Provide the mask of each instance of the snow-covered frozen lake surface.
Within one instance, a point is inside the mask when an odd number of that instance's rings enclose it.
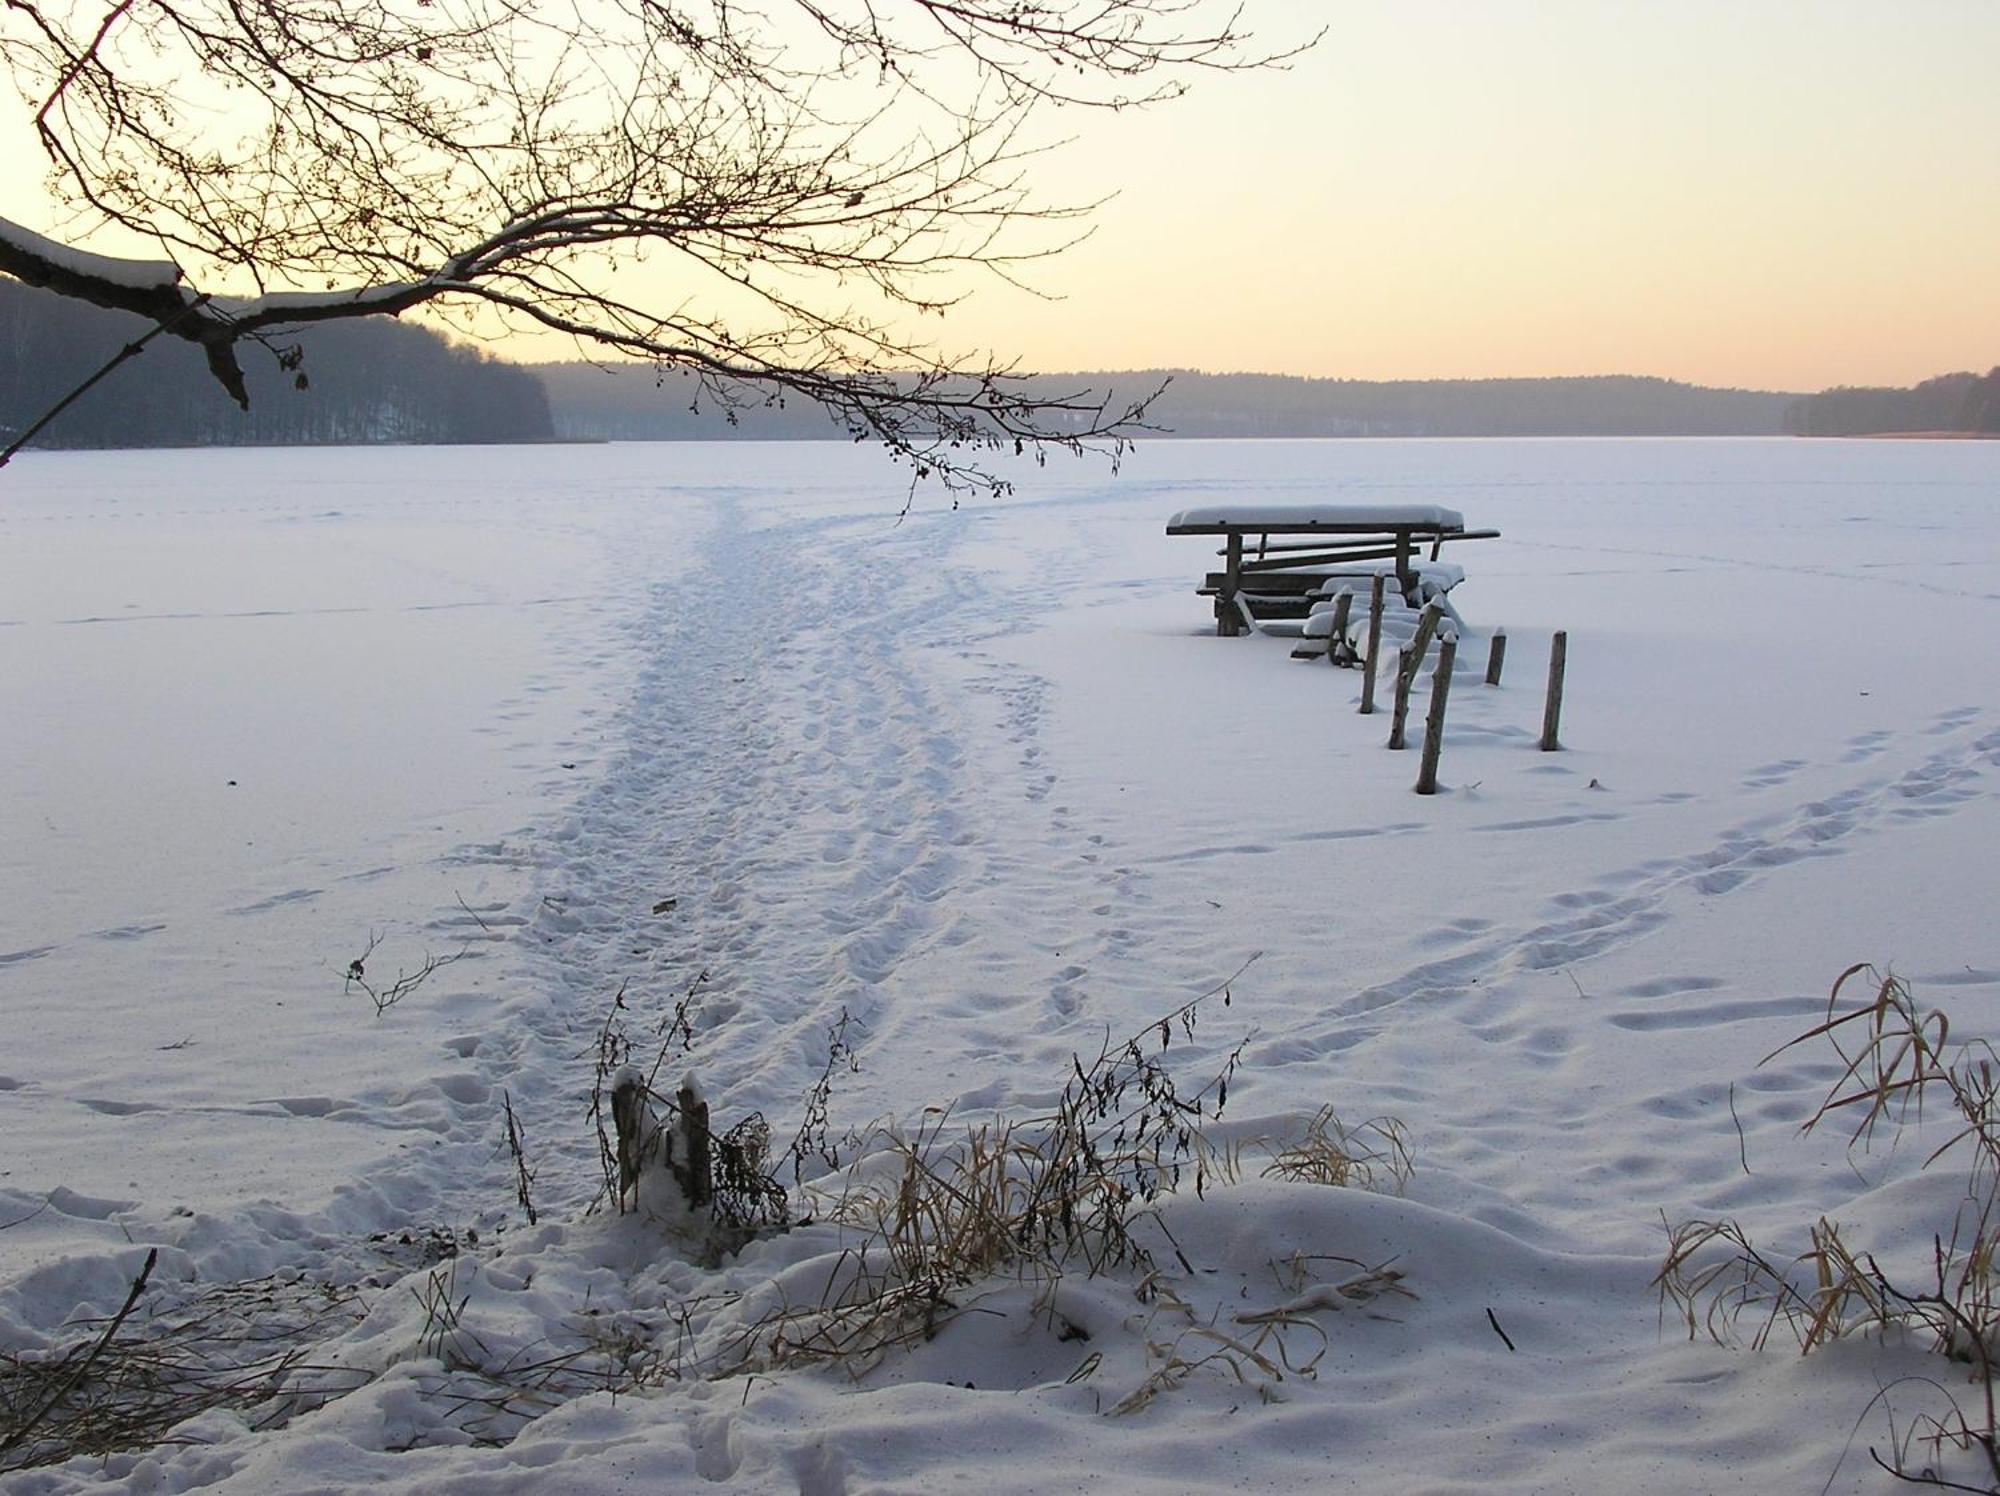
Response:
[[[168,1334],[178,1313],[277,1303],[319,1396],[202,1413],[161,1445],[0,1476],[10,1491],[898,1491],[1778,1491],[1883,1489],[1881,1387],[1917,1375],[1969,1395],[1962,1372],[1918,1347],[1857,1338],[1812,1355],[1690,1342],[1652,1290],[1670,1221],[1728,1216],[1787,1256],[1822,1214],[1887,1252],[1928,1251],[1959,1181],[1913,1178],[1927,1146],[1847,1158],[1840,1136],[1798,1134],[1838,1070],[1823,1044],[1758,1062],[1816,1021],[1849,963],[1890,965],[1963,1036],[2000,1036],[2000,444],[1745,442],[1154,443],[1116,475],[1060,458],[1002,501],[901,508],[900,472],[874,452],[825,444],[29,455],[0,482],[0,1358],[88,1342],[157,1246],[158,1264],[120,1343]],[[718,1129],[760,1110],[783,1149],[846,1021],[827,1103],[833,1138],[883,1118],[910,1130],[1039,1117],[1100,1048],[1234,977],[1163,1056],[1192,1093],[1242,1046],[1199,1198],[1187,1180],[1139,1230],[1153,1265],[950,1287],[925,1334],[881,1357],[726,1374],[773,1310],[816,1306],[851,1240],[821,1220],[701,1267],[653,1221],[606,1208],[589,1106],[600,1030],[614,1019],[648,1065],[682,994],[693,1037],[659,1082],[698,1070]],[[1359,673],[1291,659],[1286,641],[1218,638],[1194,586],[1213,546],[1162,534],[1167,516],[1196,504],[1443,503],[1505,538],[1462,549],[1464,640],[1436,797],[1413,795],[1417,753],[1385,751],[1386,715],[1358,716]],[[1415,1164],[1401,1195],[1261,1176],[1326,1105],[1350,1123],[1398,1118]],[[1536,752],[1549,632],[1570,634],[1563,753]],[[358,956],[375,988],[453,956],[383,1014],[343,974]],[[540,1224],[519,1207],[502,1098],[519,1118]],[[1314,1291],[1388,1264],[1411,1296]],[[1511,636],[1505,685],[1478,683],[1493,625]],[[843,1163],[892,1164],[879,1136],[845,1145]],[[1939,1397],[1911,1382],[1891,1393],[1905,1419]]]

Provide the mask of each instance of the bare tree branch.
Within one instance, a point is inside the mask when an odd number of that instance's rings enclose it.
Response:
[[[961,300],[971,271],[1016,281],[1025,267],[1072,244],[1091,205],[1042,202],[1032,188],[1050,138],[1040,120],[1053,104],[1122,108],[1175,95],[1190,73],[1282,64],[1294,51],[1258,49],[1236,12],[1211,0],[780,0],[761,8],[709,0],[0,0],[0,64],[29,108],[51,182],[85,232],[115,226],[157,244],[164,259],[125,262],[79,251],[0,218],[0,274],[145,317],[205,349],[212,372],[240,405],[249,401],[237,350],[315,322],[438,306],[498,326],[563,331],[600,355],[689,372],[724,411],[792,394],[822,403],[849,435],[883,442],[923,474],[986,484],[975,454],[1006,448],[1121,446],[1144,406],[1028,396],[1005,364],[945,355],[902,329]],[[666,303],[614,289],[643,263]]]

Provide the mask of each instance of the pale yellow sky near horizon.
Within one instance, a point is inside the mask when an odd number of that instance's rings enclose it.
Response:
[[[1188,98],[1147,112],[1064,115],[1076,138],[1037,172],[1044,198],[1079,201],[1115,189],[1087,241],[1029,271],[1045,301],[990,281],[926,334],[951,350],[986,349],[1038,369],[1186,367],[1374,379],[1642,373],[1717,385],[1799,390],[1838,384],[1904,384],[1949,370],[2000,364],[2000,4],[1990,0],[1522,0],[1247,0],[1246,21],[1272,45],[1328,28],[1318,47],[1281,72],[1198,77]],[[18,205],[33,169],[15,148],[0,174],[1,214],[48,229]],[[567,356],[564,344],[499,348],[530,359]]]
[[[1205,79],[1193,99],[1144,119],[1101,120],[1073,149],[1070,170],[1124,182],[1094,237],[1038,279],[1070,300],[1044,307],[1014,297],[990,325],[1035,363],[1070,367],[1114,346],[1124,367],[1164,364],[1371,379],[1640,372],[1718,385],[1790,389],[1914,381],[1942,371],[2000,364],[2000,4],[1921,0],[1892,5],[1799,0],[1547,0],[1540,4],[1259,2],[1250,13],[1272,37],[1323,19],[1327,37],[1285,75]],[[980,325],[977,305],[959,317],[961,334]]]

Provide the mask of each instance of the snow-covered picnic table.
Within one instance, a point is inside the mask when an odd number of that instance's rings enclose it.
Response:
[[[1423,570],[1416,559],[1419,546],[1428,545],[1430,562],[1436,562],[1444,541],[1498,538],[1497,529],[1467,529],[1462,513],[1442,506],[1422,504],[1347,504],[1263,505],[1193,507],[1176,513],[1167,523],[1167,534],[1224,536],[1224,571],[1207,574],[1199,593],[1214,597],[1218,634],[1234,635],[1255,622],[1252,609],[1279,617],[1303,616],[1329,583],[1343,576],[1369,575],[1391,561],[1397,586],[1410,605],[1417,605]]]

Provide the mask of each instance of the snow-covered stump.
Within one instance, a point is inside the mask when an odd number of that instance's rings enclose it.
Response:
[[[611,1085],[611,1109],[615,1129],[620,1211],[643,1208],[670,1221],[682,1222],[706,1212],[713,1194],[709,1109],[694,1073],[688,1072],[676,1094],[673,1118],[663,1121],[652,1107],[645,1078],[635,1067],[620,1068]]]
[[[1437,772],[1442,745],[1448,695],[1455,663],[1457,644],[1457,632],[1448,627],[1441,633],[1440,651],[1426,723],[1423,751],[1415,792],[1422,795],[1433,795],[1437,789]]]
[[[1538,746],[1543,753],[1560,750],[1559,732],[1566,661],[1567,631],[1557,631],[1552,637],[1547,692],[1541,737]]]

